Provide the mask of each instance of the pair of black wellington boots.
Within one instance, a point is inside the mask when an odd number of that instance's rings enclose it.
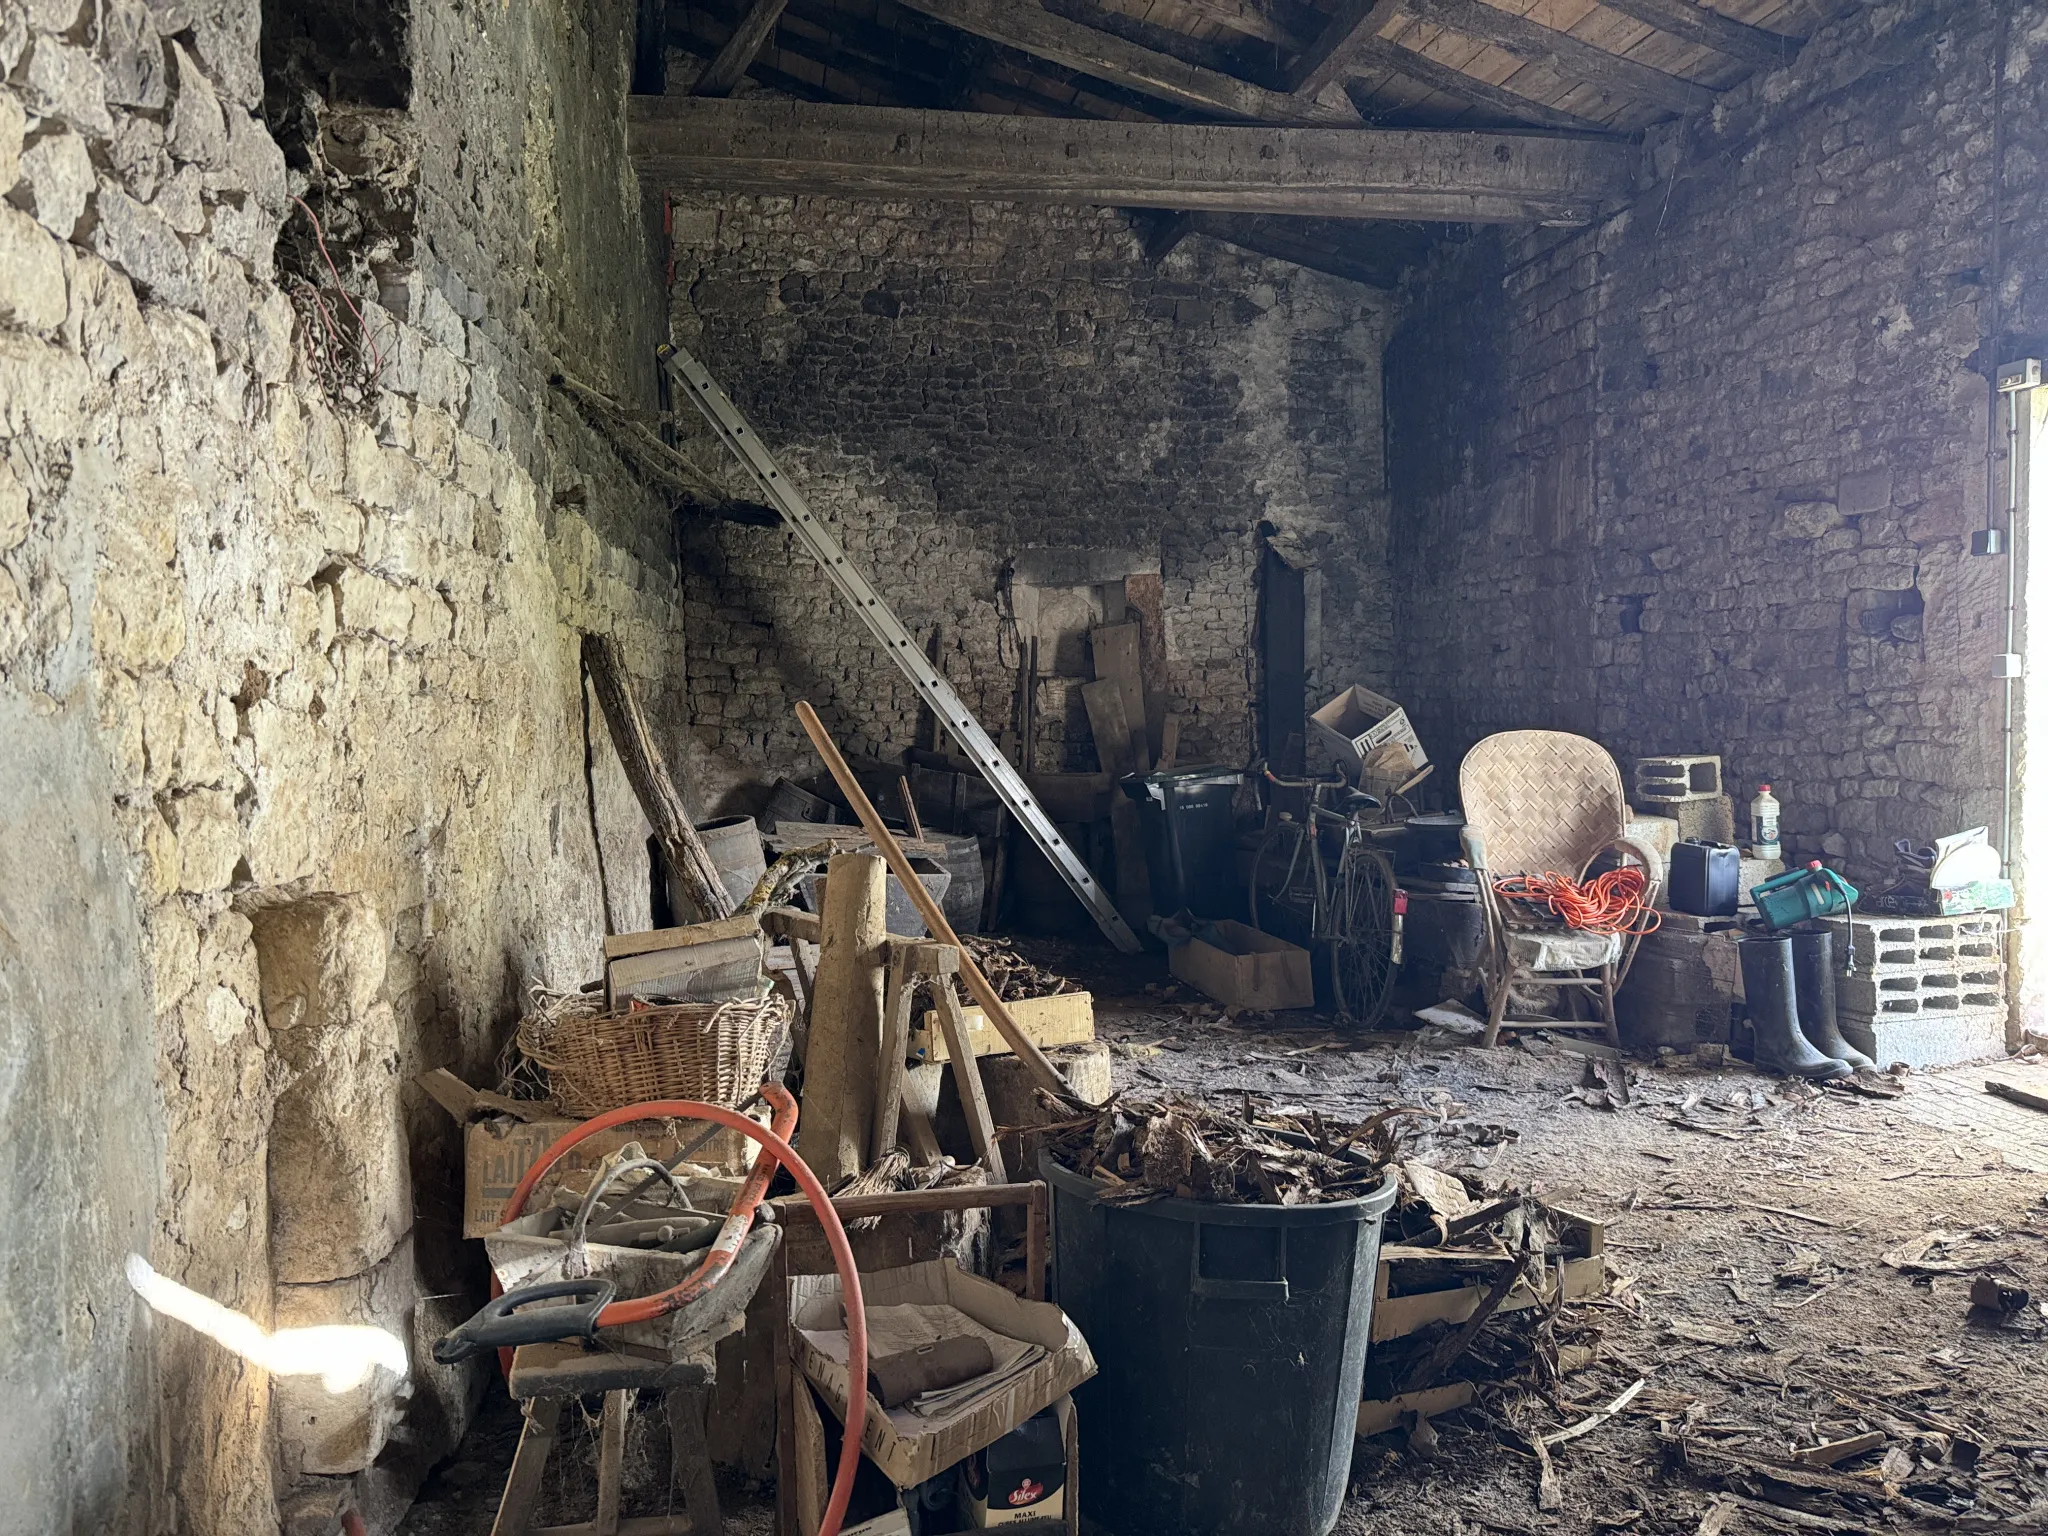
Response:
[[[1755,1064],[1759,1069],[1816,1081],[1843,1078],[1862,1068],[1874,1068],[1875,1063],[1844,1040],[1837,1021],[1832,931],[1820,929],[1765,936],[1744,936],[1738,947],[1747,1005],[1755,1036]]]

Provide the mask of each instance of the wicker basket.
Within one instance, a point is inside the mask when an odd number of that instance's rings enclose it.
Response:
[[[521,1024],[517,1039],[522,1054],[546,1070],[553,1098],[572,1114],[591,1115],[649,1100],[681,1097],[735,1108],[758,1088],[779,1035],[790,1019],[790,1003],[777,993],[767,997],[679,1004],[609,1014],[573,1001],[541,1006]]]

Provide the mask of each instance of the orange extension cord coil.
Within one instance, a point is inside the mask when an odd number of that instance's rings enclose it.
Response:
[[[1638,937],[1654,932],[1662,919],[1647,902],[1648,880],[1642,868],[1624,867],[1602,874],[1583,884],[1560,874],[1504,877],[1493,882],[1495,891],[1502,898],[1544,904],[1548,911],[1578,930]]]

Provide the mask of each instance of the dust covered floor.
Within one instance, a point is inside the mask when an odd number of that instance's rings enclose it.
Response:
[[[1355,1119],[1386,1104],[1415,1104],[1435,1117],[1430,1160],[1604,1219],[1611,1276],[1605,1297],[1564,1309],[1575,1342],[1597,1342],[1596,1362],[1543,1390],[1525,1373],[1483,1390],[1476,1406],[1438,1419],[1417,1444],[1403,1431],[1359,1443],[1340,1533],[1686,1532],[2019,1529],[2048,1521],[2048,1372],[2039,1369],[2047,1321],[2037,1300],[2002,1320],[1969,1309],[1976,1274],[2048,1297],[2048,1116],[1986,1095],[1991,1074],[2048,1095],[2048,1068],[2021,1061],[1911,1077],[1893,1100],[1792,1085],[1737,1069],[1631,1063],[1626,1078],[1555,1041],[1536,1039],[1485,1052],[1432,1032],[1349,1036],[1312,1015],[1230,1018],[1157,980],[1125,997],[1108,977],[1083,977],[1097,992],[1099,1034],[1114,1045],[1117,1085],[1153,1096],[1171,1089]],[[423,1494],[403,1530],[420,1536],[487,1532],[517,1422],[500,1406]],[[1527,1442],[1601,1409],[1639,1379],[1647,1384],[1622,1416],[1555,1450],[1556,1508],[1539,1508],[1537,1463]],[[1884,1440],[1832,1470],[1758,1472],[1760,1460],[1873,1431]],[[765,1505],[734,1498],[727,1511],[734,1531],[771,1530]]]

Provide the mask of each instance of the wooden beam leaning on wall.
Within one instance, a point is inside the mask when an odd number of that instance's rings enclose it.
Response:
[[[1179,106],[1253,122],[1292,122],[1339,127],[1360,125],[1356,113],[1344,106],[1326,105],[1309,97],[1278,92],[1156,51],[1033,5],[1008,0],[897,0],[900,4],[961,30],[1025,53]]]
[[[636,97],[629,103],[631,148],[636,168],[651,188],[886,198],[1004,199],[1197,210],[1473,222],[1583,223],[1629,192],[1636,155],[1627,145],[1603,139],[1488,133],[1113,122],[757,100],[720,101]]]
[[[612,740],[628,778],[675,877],[702,921],[730,916],[734,905],[724,888],[715,865],[699,837],[635,697],[615,641],[610,636],[586,633],[581,642],[582,660],[596,692]]]

